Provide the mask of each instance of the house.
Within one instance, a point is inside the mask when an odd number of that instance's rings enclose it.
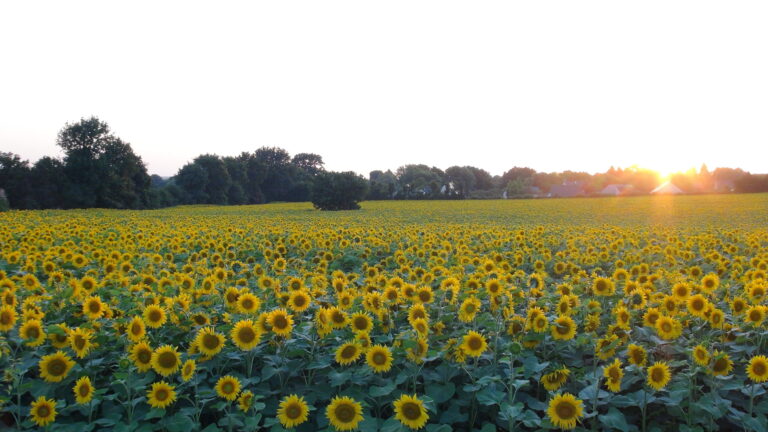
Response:
[[[599,192],[600,195],[609,196],[616,196],[625,195],[633,190],[633,186],[628,184],[609,184]]]
[[[582,186],[581,182],[566,182],[561,185],[555,185],[551,187],[549,195],[551,197],[571,197],[584,196],[585,192]]]
[[[684,192],[670,181],[668,181],[663,183],[653,190],[652,189],[651,194],[658,195],[674,195],[683,194]]]

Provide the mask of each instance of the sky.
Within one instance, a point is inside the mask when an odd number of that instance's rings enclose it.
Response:
[[[310,152],[322,155],[328,169],[366,173],[375,169],[393,169],[410,162],[445,167],[471,164],[497,175],[514,166],[528,166],[540,171],[572,170],[594,172],[635,165],[668,173],[702,165],[742,168],[754,172],[768,172],[768,2],[762,1],[461,1],[271,1],[249,2],[139,1],[92,1],[0,1],[0,151],[11,151],[33,161],[44,155],[62,155],[55,144],[57,132],[67,123],[94,115],[107,122],[115,135],[129,142],[154,173],[169,177],[199,154],[235,155],[264,146],[279,146],[291,153]]]

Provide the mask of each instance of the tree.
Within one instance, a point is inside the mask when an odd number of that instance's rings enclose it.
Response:
[[[316,175],[324,170],[324,163],[321,156],[313,153],[299,153],[294,155],[291,161],[292,164],[310,176]]]
[[[183,202],[193,204],[200,204],[207,203],[209,198],[206,189],[208,181],[208,176],[207,172],[201,165],[194,163],[188,163],[181,168],[174,178],[175,183],[180,187],[184,194]]]
[[[60,208],[64,206],[62,199],[65,185],[62,181],[64,177],[64,165],[61,160],[46,156],[40,159],[34,164],[30,177],[34,198],[40,208]]]
[[[450,192],[462,199],[469,197],[469,195],[475,184],[475,177],[473,171],[467,167],[452,166],[445,170],[446,179],[451,187]]]
[[[368,185],[366,180],[353,172],[325,172],[317,175],[312,190],[312,202],[315,208],[322,210],[352,210],[361,208],[358,203],[363,200],[367,192]]]
[[[293,174],[293,169],[296,169],[291,164],[291,158],[288,152],[283,149],[276,147],[263,147],[256,150],[254,156],[266,169],[266,174],[261,185],[261,189],[265,196],[265,201],[285,201],[289,200],[291,189],[295,180]]]
[[[9,152],[0,152],[0,187],[5,190],[7,201],[12,208],[23,209],[28,209],[35,208],[36,204],[32,198],[29,181],[30,173],[29,162],[20,158],[20,156]]]
[[[378,170],[376,170],[369,173],[369,190],[367,199],[372,200],[385,200],[394,198],[397,190],[397,179],[390,169],[385,172]]]

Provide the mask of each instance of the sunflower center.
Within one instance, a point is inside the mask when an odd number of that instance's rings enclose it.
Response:
[[[357,349],[353,346],[351,345],[344,348],[341,353],[341,357],[347,359],[351,358],[355,356],[357,352]]]
[[[53,359],[48,365],[47,369],[48,373],[54,376],[59,376],[63,375],[66,370],[66,364],[63,360],[59,359]]]
[[[752,311],[750,314],[750,320],[756,322],[761,320],[761,313],[758,311]]]
[[[401,410],[404,416],[409,420],[416,420],[420,418],[421,414],[421,409],[419,405],[413,402],[406,402],[401,406]]]
[[[90,391],[89,387],[86,385],[81,385],[78,390],[79,395],[82,397],[87,397]]]
[[[287,328],[288,324],[286,317],[282,315],[276,315],[273,320],[273,326],[278,329],[282,329]]]
[[[286,410],[286,416],[291,419],[297,419],[302,416],[301,415],[301,409],[298,405],[295,404],[289,405]]]
[[[9,325],[11,322],[11,314],[6,312],[2,312],[4,313],[0,314],[0,323],[2,323],[4,325]]]
[[[162,318],[161,312],[157,310],[152,310],[148,315],[149,320],[153,322],[159,322]]]
[[[40,334],[40,330],[36,327],[30,327],[27,331],[27,338],[30,339],[36,339],[38,338]]]
[[[230,394],[234,392],[234,387],[233,383],[229,382],[225,382],[222,386],[222,389],[225,394]]]
[[[561,402],[556,406],[555,410],[558,416],[563,419],[569,419],[573,418],[576,412],[576,407],[569,402]]]
[[[668,322],[663,322],[661,326],[663,331],[666,332],[670,332],[672,329],[672,325]]]
[[[93,301],[89,303],[89,309],[91,313],[99,313],[101,309],[101,307],[99,303],[95,301]]]
[[[477,350],[481,349],[482,345],[482,341],[477,337],[473,337],[468,340],[468,346],[473,350]]]
[[[220,339],[213,334],[205,334],[203,338],[203,344],[207,349],[212,350],[213,350],[219,347],[220,343]]]
[[[664,377],[663,369],[659,368],[655,368],[651,373],[651,378],[653,382],[659,382],[663,381]]]
[[[249,343],[255,340],[256,335],[252,328],[248,327],[245,327],[239,330],[238,336],[240,340],[241,341],[245,343]]]
[[[717,359],[713,367],[713,370],[720,372],[721,371],[725,371],[727,368],[727,361],[723,358]]]
[[[465,311],[470,314],[475,312],[475,308],[473,304],[469,304],[465,307]]]
[[[360,329],[359,330],[367,328],[367,320],[366,320],[363,318],[357,318],[355,321],[355,325],[356,329]]]
[[[135,335],[139,335],[142,333],[142,329],[139,323],[134,323],[131,328],[131,333]]]
[[[81,350],[85,347],[86,343],[86,342],[85,338],[81,335],[76,335],[74,338],[74,343],[75,347],[79,350]]]
[[[305,298],[302,296],[296,296],[293,302],[295,307],[301,307],[305,305],[306,303]]]
[[[142,363],[149,363],[151,359],[151,352],[147,351],[140,351],[137,356],[138,360]]]
[[[171,368],[175,366],[177,361],[176,355],[172,352],[162,352],[158,357],[158,362],[161,367],[166,368]]]
[[[163,401],[167,400],[169,396],[169,392],[165,389],[158,389],[155,393],[155,399],[162,402]]]
[[[616,368],[612,368],[610,369],[609,370],[609,377],[613,380],[618,380],[620,379],[619,374],[619,370]]]
[[[49,416],[50,414],[50,410],[48,406],[46,405],[40,405],[39,407],[38,405],[37,413],[38,417],[44,418]]]
[[[336,407],[334,412],[338,420],[343,423],[348,423],[353,421],[355,417],[355,411],[353,407],[348,404],[341,404]]]
[[[254,307],[254,303],[251,299],[247,298],[241,302],[241,306],[246,310],[249,310],[253,308]]]
[[[568,332],[570,331],[570,327],[569,324],[565,323],[561,323],[556,327],[556,331],[560,334],[564,335],[569,333]]]
[[[372,359],[374,363],[374,364],[381,365],[385,364],[387,358],[385,354],[380,352],[377,352],[373,354]]]

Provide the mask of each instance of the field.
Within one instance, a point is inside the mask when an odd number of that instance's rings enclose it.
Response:
[[[767,430],[768,414],[765,304],[768,290],[768,195],[611,198],[558,200],[365,202],[359,212],[317,212],[308,203],[237,207],[185,207],[143,212],[102,210],[0,213],[0,367],[4,373],[0,389],[0,427],[60,431],[327,430],[397,431],[417,428],[428,432],[561,429],[624,430]]]

